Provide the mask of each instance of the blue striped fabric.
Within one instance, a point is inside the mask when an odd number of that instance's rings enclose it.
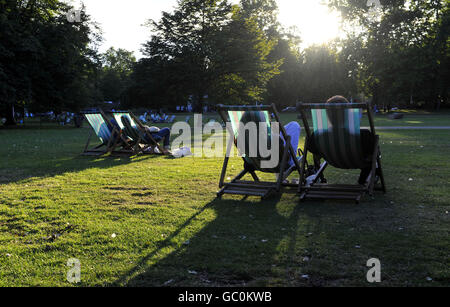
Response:
[[[361,109],[332,109],[327,110],[323,109],[311,109],[314,127],[314,138],[317,149],[322,155],[325,160],[333,166],[344,169],[353,169],[362,168],[366,166],[361,147],[360,132],[360,119]]]
[[[98,113],[94,113],[92,114],[85,114],[85,116],[92,128],[103,144],[107,144],[112,137],[112,133],[102,115],[102,114]]]

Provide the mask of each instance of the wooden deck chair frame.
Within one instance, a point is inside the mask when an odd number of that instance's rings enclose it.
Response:
[[[281,171],[276,182],[264,182],[259,179],[255,171],[243,170],[233,179],[229,182],[225,182],[231,147],[236,145],[236,138],[234,138],[234,142],[227,144],[227,153],[223,165],[219,185],[220,191],[216,194],[220,199],[224,194],[228,194],[250,196],[258,196],[264,199],[275,193],[280,193],[283,187],[293,187],[297,189],[298,185],[284,182],[296,169],[300,174],[300,161],[302,160],[297,158],[296,152],[292,146],[290,139],[281,123],[276,107],[273,104],[268,106],[229,106],[219,105],[217,108],[220,116],[225,124],[229,121],[229,117],[228,112],[233,111],[264,111],[269,112],[269,119],[271,114],[274,114],[274,120],[280,124],[280,132],[282,133],[285,143],[281,159],[280,166]],[[240,180],[247,174],[252,175],[253,181]],[[294,165],[287,169],[289,158],[293,158]],[[235,136],[234,132],[228,124],[230,136]],[[263,170],[256,170],[263,172]]]
[[[106,154],[127,153],[126,149],[124,150],[116,151],[115,149],[119,146],[126,148],[128,147],[127,142],[122,133],[119,129],[112,124],[106,115],[100,108],[98,112],[88,112],[83,114],[91,126],[91,130],[86,144],[83,151],[82,155],[102,155]],[[111,136],[107,142],[108,143],[103,143],[93,148],[89,149],[89,146],[93,135],[96,134],[93,127],[88,118],[89,115],[96,115],[100,116],[106,125],[110,132]],[[106,147],[103,150],[102,147]],[[112,130],[109,128],[112,127]],[[101,137],[97,135],[97,137]]]
[[[132,148],[134,155],[141,154],[146,154],[146,149],[147,149],[155,145],[148,144],[144,141],[142,136],[145,135],[151,142],[155,144],[158,149],[160,154],[164,153],[161,145],[149,134],[147,134],[144,126],[140,120],[131,112],[124,111],[122,112],[111,112],[120,126],[122,125],[121,120],[121,115],[128,115],[136,125],[140,132],[136,141],[134,138]]]
[[[304,150],[304,157],[300,171],[300,183],[299,188],[300,200],[313,199],[334,199],[353,200],[358,204],[365,194],[374,195],[374,191],[381,191],[386,194],[386,189],[384,177],[381,164],[381,153],[379,143],[379,137],[376,133],[373,118],[372,109],[368,103],[339,103],[317,104],[308,104],[298,103],[297,108],[301,115],[306,132],[306,136]],[[329,163],[325,161],[321,163],[322,158],[317,156],[312,153],[316,172],[308,184],[305,177],[306,173],[305,163],[310,152],[308,145],[313,133],[310,127],[306,111],[315,109],[329,110],[336,109],[359,109],[367,111],[367,115],[370,123],[370,130],[375,139],[371,164],[371,171],[364,185],[348,185],[319,183],[319,179],[323,178],[323,174]],[[379,176],[380,186],[376,186],[376,176]]]

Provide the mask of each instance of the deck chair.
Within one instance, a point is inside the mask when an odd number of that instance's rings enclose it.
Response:
[[[83,155],[100,155],[117,152],[114,149],[119,146],[126,146],[126,142],[123,138],[121,133],[109,120],[103,111],[98,112],[84,113],[85,118],[93,129],[90,134],[87,142],[84,148]],[[101,144],[93,148],[89,149],[89,147],[93,133],[94,132],[100,140]]]
[[[145,153],[147,148],[154,146],[158,147],[159,153],[163,152],[161,145],[150,135],[146,133],[144,126],[134,114],[130,112],[113,112],[113,116],[118,124],[124,132],[124,134],[132,140],[132,144],[134,154]]]
[[[176,115],[172,115],[170,119],[169,118],[168,123],[173,123],[176,117]]]
[[[279,193],[283,187],[296,187],[299,185],[287,183],[286,180],[294,171],[300,171],[300,162],[302,158],[298,158],[295,149],[291,145],[290,139],[280,121],[278,114],[274,105],[266,106],[227,106],[219,105],[217,110],[224,123],[232,123],[228,127],[232,142],[227,145],[227,154],[224,161],[219,185],[220,191],[216,194],[220,198],[225,194],[229,194],[249,196],[258,196],[264,199],[273,194]],[[267,124],[268,132],[268,136],[270,139],[271,125],[270,114],[274,113],[276,122],[280,123],[280,132],[283,136],[285,143],[280,139],[279,147],[280,158],[275,168],[263,170],[260,157],[251,157],[241,152],[244,163],[244,169],[233,179],[229,182],[225,182],[229,159],[229,155],[232,146],[238,146],[237,142],[239,135],[239,127],[244,113],[255,119],[254,122],[262,122]],[[259,179],[256,173],[257,171],[267,173],[279,174],[276,182],[264,182]],[[253,181],[246,181],[241,179],[248,174],[252,175]],[[291,157],[295,164],[289,168],[289,161]],[[245,138],[246,148],[248,141],[248,137],[246,134]]]
[[[299,190],[301,200],[310,199],[334,199],[355,200],[357,204],[365,194],[373,195],[375,189],[386,193],[385,183],[381,165],[381,154],[379,144],[379,137],[376,133],[371,109],[368,103],[339,103],[317,104],[305,104],[299,103],[297,107],[301,114],[306,133],[306,138],[304,152],[304,159],[302,163]],[[359,185],[328,184],[322,179],[325,170],[328,165],[341,169],[358,169],[370,167],[371,171],[365,184]],[[364,157],[361,144],[360,127],[361,114],[363,110],[367,111],[371,132],[375,137],[373,153],[370,157]],[[311,151],[309,147],[311,138],[314,138],[315,147],[318,154],[314,155],[315,174],[305,179],[306,170],[305,165],[308,155]],[[307,116],[308,109],[312,113],[313,129],[310,128]],[[379,179],[381,185],[375,186]]]

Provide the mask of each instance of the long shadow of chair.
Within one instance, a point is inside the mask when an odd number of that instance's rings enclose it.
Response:
[[[215,199],[196,212],[167,237],[158,243],[156,248],[141,258],[133,267],[114,282],[112,286],[190,286],[194,285],[205,286],[243,286],[251,284],[259,285],[268,283],[261,274],[261,270],[270,272],[272,268],[270,264],[272,259],[278,254],[278,246],[282,240],[294,236],[290,231],[296,232],[298,217],[298,212],[296,208],[288,217],[278,214],[277,208],[280,198],[274,197],[269,200],[264,201],[255,206],[253,202]],[[177,247],[168,255],[162,259],[155,261],[165,249],[174,247],[177,237],[188,229],[207,210],[214,210],[217,217],[193,236],[187,244]],[[237,218],[241,221],[239,227],[229,227]],[[258,263],[258,268],[252,267]],[[293,246],[288,248],[293,251]]]

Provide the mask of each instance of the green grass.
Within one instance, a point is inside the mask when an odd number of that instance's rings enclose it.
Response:
[[[376,194],[374,198],[367,197],[359,206],[349,202],[299,202],[296,193],[289,193],[264,201],[257,198],[226,197],[222,200],[215,200],[222,163],[220,158],[195,158],[173,159],[151,156],[124,158],[79,156],[89,132],[89,128],[77,129],[45,125],[41,128],[0,129],[0,253],[0,286],[72,286],[66,279],[68,258],[78,258],[81,262],[81,286],[245,286],[366,286],[367,259],[380,258],[382,266],[382,286],[450,286],[449,253],[450,173],[448,155],[450,147],[449,131],[381,131],[384,168],[388,189],[388,195]],[[358,172],[330,169],[326,174],[329,181],[356,181]],[[242,161],[236,158],[229,163],[234,174],[242,168]],[[425,125],[435,125],[435,120],[428,120]],[[310,279],[302,278],[306,273]]]
[[[403,127],[410,127],[433,126],[450,126],[450,113],[446,112],[434,113],[414,112],[416,113],[404,113],[404,118],[398,120],[390,119],[387,114],[379,114],[374,116],[375,125],[379,127],[394,127],[398,126]],[[288,114],[283,114],[283,118],[290,121],[297,120],[297,113],[290,113]],[[370,126],[366,116],[363,116],[363,119],[361,125],[366,127]]]

